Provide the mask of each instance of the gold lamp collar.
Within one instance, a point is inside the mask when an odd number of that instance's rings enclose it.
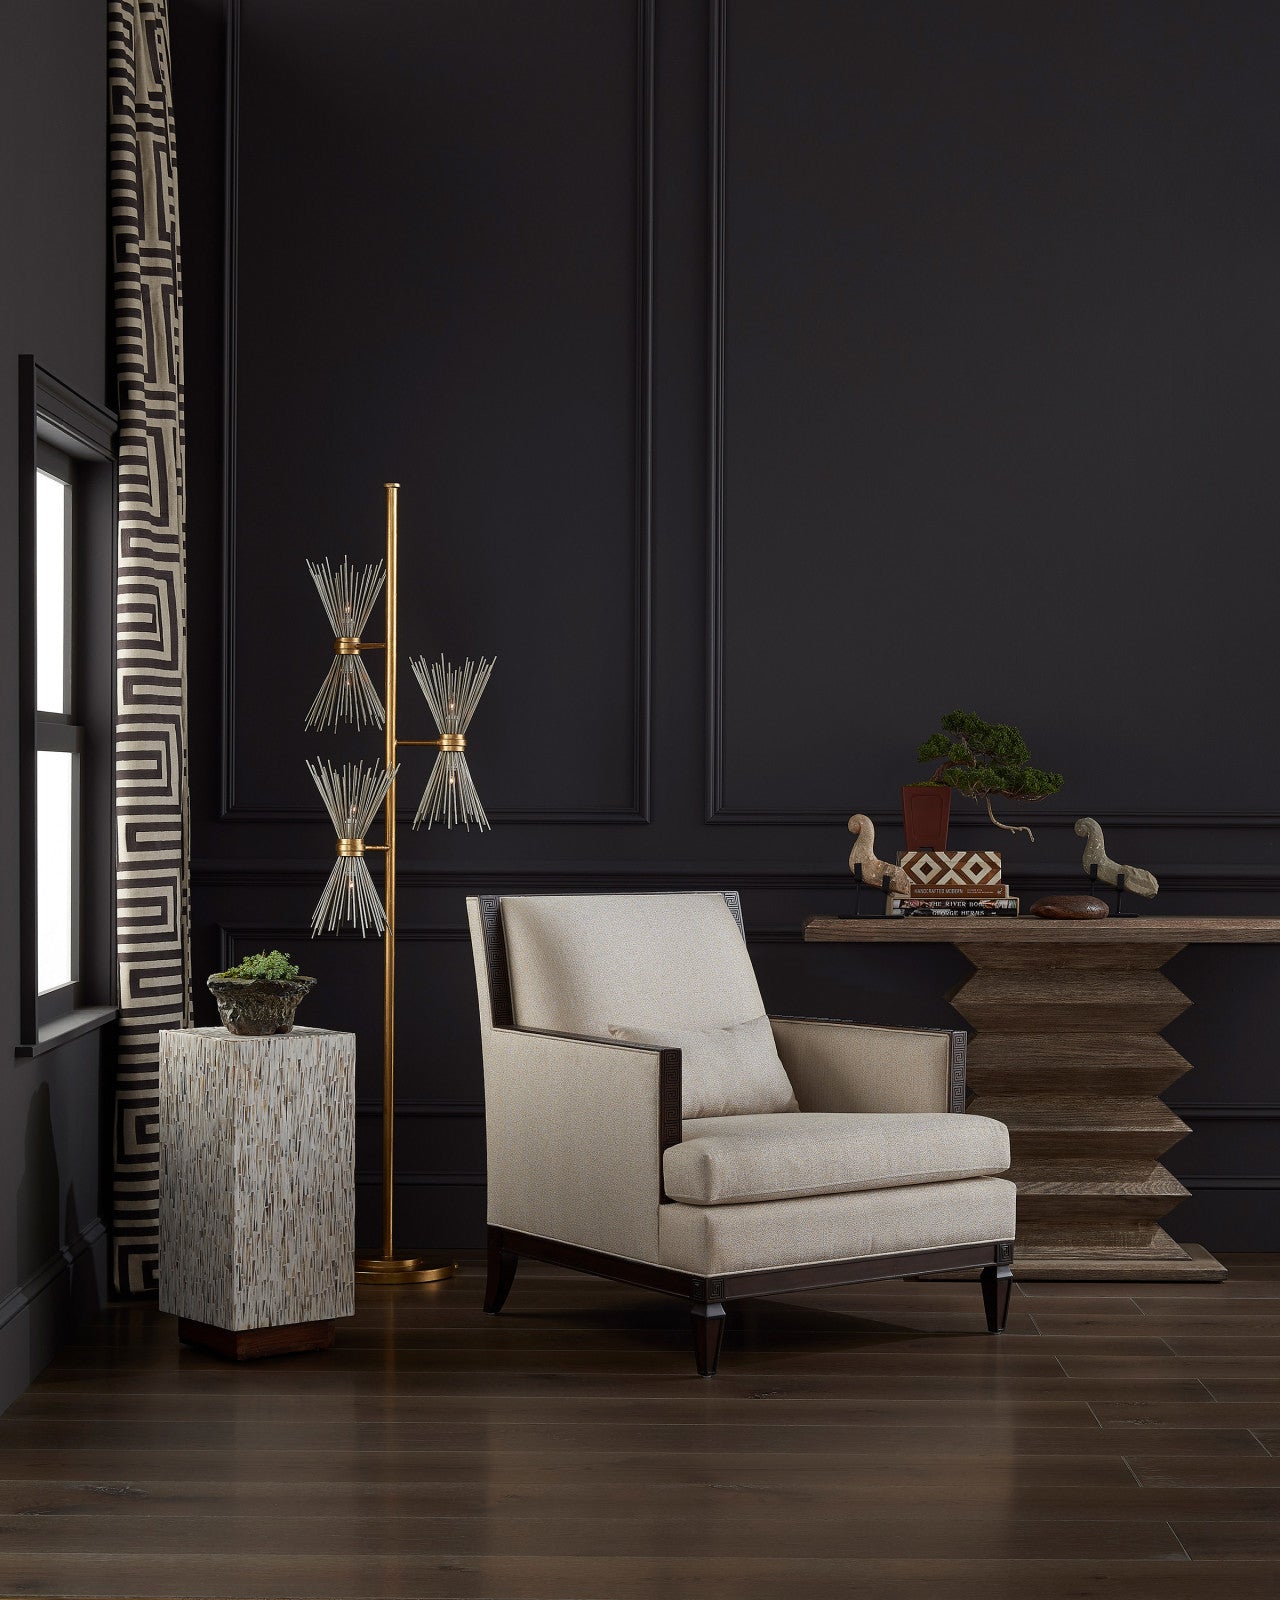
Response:
[[[463,752],[466,747],[466,737],[459,733],[443,733],[439,741],[439,747],[443,751]]]
[[[339,837],[336,842],[336,854],[340,857],[355,857],[362,856],[365,851],[365,845],[362,838],[347,838]]]

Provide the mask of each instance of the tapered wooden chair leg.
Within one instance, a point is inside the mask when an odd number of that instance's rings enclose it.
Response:
[[[1001,1333],[1005,1331],[1012,1286],[1012,1266],[1005,1264],[993,1264],[983,1268],[981,1275],[981,1285],[988,1332]]]
[[[488,1232],[488,1248],[487,1275],[483,1309],[486,1313],[495,1314],[501,1310],[511,1288],[516,1273],[519,1257],[514,1253],[502,1248],[502,1234],[500,1229],[490,1228]]]
[[[690,1306],[695,1356],[699,1376],[715,1376],[724,1332],[725,1310],[721,1303],[708,1304],[694,1304]]]

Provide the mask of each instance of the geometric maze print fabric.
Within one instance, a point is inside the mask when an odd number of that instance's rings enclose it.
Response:
[[[1001,883],[1001,853],[996,851],[909,850],[898,853],[898,863],[915,883],[923,887],[938,888],[978,888],[997,885]]]
[[[158,1032],[190,1022],[183,377],[178,196],[167,0],[111,0],[109,16],[110,180],[119,427],[115,717],[116,907],[120,1016],[113,1127],[113,1282],[117,1294],[148,1294],[155,1291],[159,1192],[158,1107]]]

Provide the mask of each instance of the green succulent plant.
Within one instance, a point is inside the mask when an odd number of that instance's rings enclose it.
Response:
[[[250,980],[288,980],[299,977],[299,967],[292,963],[288,955],[277,950],[248,956],[235,966],[215,975],[216,978]]]
[[[941,731],[934,734],[918,748],[917,760],[941,762],[927,781],[948,785],[970,798],[984,801],[991,823],[1005,831],[1026,833],[1034,842],[1032,829],[1003,823],[992,812],[991,795],[999,795],[1009,799],[1035,801],[1058,792],[1064,781],[1063,774],[1031,766],[1029,749],[1020,731],[1012,725],[988,722],[970,712],[954,710],[941,718]]]

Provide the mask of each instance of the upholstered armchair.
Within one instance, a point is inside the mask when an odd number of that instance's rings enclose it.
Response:
[[[715,1373],[728,1300],[853,1282],[978,1267],[989,1331],[1003,1331],[1010,1295],[1015,1213],[1007,1131],[1000,1122],[963,1115],[965,1034],[766,1016],[746,946],[737,894],[728,892],[637,895],[481,897],[468,900],[478,982],[484,1061],[488,1170],[488,1273],[484,1310],[500,1312],[522,1257],[544,1260],[681,1297],[689,1303],[698,1373]]]

